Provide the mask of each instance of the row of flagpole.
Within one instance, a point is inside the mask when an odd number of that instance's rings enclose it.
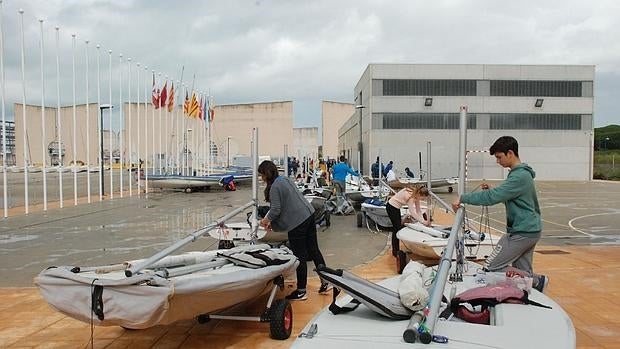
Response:
[[[157,166],[158,175],[172,173],[190,175],[190,168],[196,168],[188,160],[189,148],[194,150],[193,162],[197,160],[195,155],[203,153],[203,171],[212,166],[211,149],[211,133],[207,123],[213,118],[212,101],[207,93],[198,94],[193,90],[188,90],[181,80],[177,80],[178,92],[174,88],[174,83],[171,79],[171,89],[167,90],[168,75],[161,91],[156,89],[155,70],[151,71],[153,77],[152,92],[151,125],[148,121],[148,66],[143,66],[145,74],[144,107],[144,147],[141,147],[140,136],[140,84],[140,63],[137,63],[136,105],[137,109],[136,122],[138,168],[141,169],[141,160],[144,159],[145,192],[148,193],[148,143],[150,125],[151,148],[153,175]],[[56,111],[54,140],[52,144],[60,159],[58,166],[48,165],[46,157],[51,146],[47,145],[45,97],[45,70],[44,19],[39,19],[40,34],[41,104],[41,146],[43,189],[43,211],[48,209],[47,170],[58,170],[58,186],[59,208],[64,206],[63,177],[63,168],[64,149],[60,97],[60,28],[55,26],[56,72]],[[120,169],[118,175],[120,197],[124,196],[124,186],[123,171],[125,147],[123,143],[124,136],[128,137],[128,161],[131,174],[134,153],[132,135],[132,91],[131,58],[127,58],[127,119],[123,113],[123,55],[119,53],[119,120],[124,120],[120,127],[119,136]],[[26,113],[26,63],[24,25],[24,11],[19,9],[19,17],[21,61],[22,101],[21,105],[24,187],[24,213],[29,214],[29,168],[33,165],[29,153],[28,127]],[[103,110],[112,108],[112,50],[108,50],[109,75],[108,80],[108,106],[102,105],[101,92],[100,45],[96,45],[97,53],[97,104],[98,110],[97,121],[98,145],[100,149],[98,158],[99,178],[99,200],[102,201],[104,196],[103,147]],[[6,99],[6,82],[4,64],[4,29],[3,2],[0,0],[0,64],[2,121],[3,167],[3,199],[4,217],[8,217],[7,148],[7,127],[5,107]],[[71,48],[72,92],[72,140],[73,204],[78,205],[76,73],[76,34],[72,34]],[[85,40],[86,71],[85,87],[86,99],[86,143],[87,201],[91,204],[91,170],[90,123],[90,86],[89,45],[90,41]],[[109,119],[109,169],[110,199],[114,198],[115,175],[113,169],[113,135],[112,115]],[[188,142],[188,121],[183,114],[187,114],[194,119],[192,127],[201,129],[201,137],[193,137],[191,146]],[[159,109],[159,146],[155,162],[155,109]],[[178,108],[174,108],[175,95],[183,92],[186,96],[183,102],[183,112],[180,116]],[[163,118],[161,105],[165,103],[170,115]],[[129,197],[133,194],[133,182],[129,174]],[[162,148],[162,129],[165,135],[165,153]],[[138,172],[138,190],[142,185],[142,178]],[[179,135],[183,131],[183,148],[179,150],[181,143]],[[171,160],[169,156],[171,152],[176,155]],[[178,159],[183,151],[183,159]],[[165,162],[162,167],[162,154]],[[169,146],[174,134],[175,139]],[[162,73],[158,73],[161,82]],[[202,142],[204,149],[199,149]]]

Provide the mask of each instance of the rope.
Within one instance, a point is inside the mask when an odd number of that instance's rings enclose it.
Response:
[[[93,290],[94,288],[94,283],[99,279],[95,278],[91,283],[91,289],[90,287],[91,293],[91,302],[90,323],[90,337],[89,341],[86,345],[86,349],[87,348],[89,343],[91,348],[92,349],[94,349],[94,321],[93,316],[94,312],[93,305],[94,304],[93,300],[94,294]]]

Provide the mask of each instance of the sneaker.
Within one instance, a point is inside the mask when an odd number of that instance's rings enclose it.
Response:
[[[322,283],[319,289],[318,293],[321,294],[327,294],[329,290],[330,290],[334,287],[332,285],[326,282],[324,283]]]
[[[306,300],[307,298],[306,291],[302,291],[296,290],[292,292],[292,293],[285,297],[287,299],[293,301],[299,301]]]
[[[538,290],[539,292],[544,293],[544,291],[546,288],[549,282],[549,278],[548,277],[544,275],[540,275],[538,279],[538,283],[537,284],[534,288]]]

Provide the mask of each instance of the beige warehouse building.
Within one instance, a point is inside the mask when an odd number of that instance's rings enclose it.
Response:
[[[322,131],[322,142],[323,148],[322,154],[324,159],[336,159],[340,154],[338,150],[338,131],[343,124],[355,113],[354,105],[350,103],[346,103],[330,101],[322,101],[321,107],[322,111],[321,119]]]
[[[179,106],[170,113],[164,108],[155,110],[150,103],[124,103],[121,115],[113,114],[112,132],[109,123],[109,110],[104,109],[103,142],[104,161],[108,162],[111,149],[113,163],[119,163],[122,156],[124,166],[146,160],[149,167],[157,167],[166,163],[170,164],[180,161],[185,148],[192,154],[196,166],[202,166],[207,157],[207,140],[210,134],[214,164],[224,164],[229,148],[231,154],[251,154],[251,128],[259,127],[259,151],[262,156],[282,157],[284,144],[293,144],[293,118],[291,101],[227,105],[216,106],[210,133],[204,120],[183,116]],[[72,106],[60,107],[60,133],[57,122],[56,108],[45,107],[45,122],[42,126],[41,106],[26,105],[26,131],[24,136],[21,104],[14,104],[16,155],[17,166],[22,166],[25,160],[29,165],[42,166],[45,158],[46,166],[51,166],[48,150],[50,144],[60,138],[64,151],[63,165],[67,166],[75,161],[96,166],[99,160],[99,109],[97,103],[76,106],[74,127]],[[114,125],[123,125],[120,131],[116,129]]]

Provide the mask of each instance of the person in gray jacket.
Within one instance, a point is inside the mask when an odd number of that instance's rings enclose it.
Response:
[[[307,280],[307,261],[312,260],[316,266],[326,263],[318,245],[316,228],[314,220],[314,209],[299,191],[289,178],[279,175],[276,165],[271,161],[266,160],[259,165],[258,172],[262,179],[267,185],[264,192],[265,200],[270,203],[270,208],[265,217],[260,220],[260,225],[268,230],[287,231],[290,247],[295,256],[299,259],[300,263],[296,270],[297,282],[297,289],[285,298],[292,300],[307,300],[306,290]],[[322,282],[318,293],[326,293],[330,288],[329,284]]]

